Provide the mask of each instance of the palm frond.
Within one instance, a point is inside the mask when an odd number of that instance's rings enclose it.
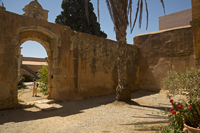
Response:
[[[146,31],[148,28],[148,23],[149,15],[148,10],[147,1],[145,0],[146,13],[146,20],[147,18],[146,23]]]
[[[86,16],[89,24],[89,17],[88,4],[89,0],[85,0],[85,6]]]
[[[129,0],[128,11],[127,16],[128,16],[130,12],[130,22],[129,25],[130,23],[130,27],[131,29],[132,21],[132,0]]]
[[[97,0],[97,10],[98,18],[98,22],[100,22],[100,15],[99,4],[99,0]]]
[[[119,29],[120,24],[117,22],[123,22],[122,18],[120,17],[118,12],[117,11],[116,2],[115,4],[114,0],[109,0],[111,6],[113,17],[113,21],[115,28],[115,29]]]
[[[143,11],[143,6],[145,3],[146,15],[146,29],[148,29],[149,13],[148,11],[147,0],[138,0],[137,5],[137,7],[133,24],[132,23],[132,10],[133,0],[125,0],[121,1],[113,0],[105,0],[107,5],[108,10],[112,21],[113,21],[115,27],[114,28],[114,29],[118,29],[122,24],[127,25],[129,24],[132,32],[135,26],[138,16],[139,14],[139,28],[141,28]],[[89,18],[88,5],[89,0],[85,0],[85,4],[86,14],[88,22],[89,22]],[[123,15],[119,12],[118,7],[118,6],[121,7],[117,4],[122,4],[122,7],[124,12],[126,16]],[[98,21],[100,21],[99,0],[97,0],[97,5]],[[163,8],[164,13],[165,15],[165,9],[164,0],[160,0],[161,3]],[[129,23],[128,23],[126,19],[127,19],[128,15],[130,15],[129,18]],[[125,5],[127,10],[124,10],[124,7]]]
[[[165,15],[165,8],[164,1],[162,0],[160,0],[161,3],[163,8],[164,13]]]
[[[113,14],[112,9],[110,3],[110,1],[108,0],[106,0],[107,7],[110,15],[111,19],[113,22],[114,24]]]
[[[141,0],[140,7],[139,20],[139,28],[141,28],[142,20],[143,7],[143,0]]]
[[[139,10],[140,6],[139,7],[140,3],[140,0],[138,0],[137,7],[135,15],[135,19],[133,25],[131,27],[131,33],[132,33],[134,26],[135,26],[138,15]]]

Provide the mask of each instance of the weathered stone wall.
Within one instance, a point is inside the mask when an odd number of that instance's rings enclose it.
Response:
[[[22,61],[27,61],[40,62],[47,62],[45,58],[38,58],[26,57],[22,57]]]
[[[34,78],[37,78],[37,74],[42,65],[22,65],[22,68],[20,70],[20,78],[24,76],[23,75],[31,76],[30,77],[30,81],[33,81]]]
[[[164,30],[174,28],[185,26],[190,25],[190,21],[192,20],[192,10],[191,8],[189,9],[177,12],[163,16],[159,17],[159,30]]]
[[[198,0],[192,0],[192,19],[191,23],[193,30],[193,37],[194,49],[195,53],[196,65],[199,66],[200,64],[200,1]]]
[[[143,89],[158,90],[163,88],[163,81],[167,76],[167,71],[171,70],[182,71],[182,72],[186,70],[186,67],[195,67],[194,55],[193,44],[193,34],[191,26],[187,26],[180,28],[176,29],[172,29],[155,32],[139,35],[134,38],[134,41],[135,45],[139,47],[139,75],[140,79],[139,80],[140,88]]]
[[[117,85],[116,53],[116,42],[90,35],[73,31],[69,27],[55,24],[45,21],[15,14],[5,11],[0,11],[0,87],[0,109],[13,108],[17,106],[18,102],[17,98],[18,68],[18,59],[21,55],[20,50],[20,45],[29,40],[36,41],[43,45],[47,52],[48,68],[48,82],[49,98],[60,100],[71,100],[97,96],[114,93]],[[128,81],[132,88],[132,90],[137,90],[139,86],[138,61],[138,48],[134,46],[128,45],[128,58],[127,56],[128,63],[127,67],[128,69]]]
[[[74,68],[73,69],[70,76],[68,72],[67,73],[68,69],[63,69],[60,76],[64,79],[65,75],[68,77],[59,84],[63,85],[59,91],[59,96],[62,100],[67,97],[67,99],[80,99],[86,97],[96,96],[101,95],[114,93],[117,85],[117,75],[116,61],[117,57],[116,48],[116,42],[83,33],[74,32],[74,33],[70,38],[71,43],[70,46],[70,55],[72,58],[72,63],[68,64],[67,63],[62,65],[69,65]],[[138,83],[138,60],[137,53],[138,49],[130,45],[128,47],[128,55],[127,60],[129,62],[127,66],[128,70],[128,81],[131,86],[132,90],[137,90],[139,86]],[[74,88],[76,89],[69,89]]]
[[[20,69],[20,78],[24,76],[25,75],[29,76],[30,77],[30,81],[33,81],[34,77],[35,79],[36,77],[28,71],[24,69]]]

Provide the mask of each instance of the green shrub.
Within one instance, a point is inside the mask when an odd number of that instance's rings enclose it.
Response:
[[[30,80],[30,76],[26,75],[23,75],[24,79],[25,78],[24,82],[29,82]]]
[[[199,83],[200,79],[200,68],[195,69],[193,68],[189,68],[191,69],[187,69],[185,73],[178,72],[174,71],[169,71],[168,74],[168,79],[164,80],[164,88],[167,90],[169,90],[169,92],[171,95],[180,94],[187,94],[192,97],[196,97],[200,95]]]
[[[25,81],[25,77],[21,77],[20,80],[20,82],[24,82]]]
[[[39,73],[38,71],[37,75],[39,78],[37,81],[39,82],[39,86],[40,90],[39,91],[43,93],[45,95],[49,94],[48,93],[47,82],[48,84],[48,66],[41,66],[39,69]]]
[[[178,133],[183,131],[183,126],[184,122],[188,125],[193,127],[196,128],[200,126],[199,122],[200,120],[200,87],[199,83],[200,79],[200,67],[196,69],[192,68],[187,69],[185,73],[178,72],[174,71],[169,71],[168,74],[168,79],[164,79],[164,89],[169,90],[168,96],[171,100],[170,101],[172,105],[172,109],[171,107],[169,114],[170,113],[168,118],[170,122],[169,127],[166,127],[162,129],[162,133],[169,132]],[[174,100],[170,98],[175,95],[177,94],[186,95],[186,99],[180,99],[179,102],[173,101]]]
[[[20,81],[18,84],[18,88],[25,88],[26,86],[24,83],[25,79],[26,78],[22,77],[21,76]]]

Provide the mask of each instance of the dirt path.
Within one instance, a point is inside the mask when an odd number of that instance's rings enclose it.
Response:
[[[32,93],[33,87],[32,88],[33,82],[25,82],[26,86],[24,89],[22,89],[18,90],[18,97],[19,101],[26,102],[35,101],[45,99],[47,98],[47,95],[42,95],[44,94],[38,91],[37,97],[33,96],[35,97],[32,97]]]
[[[132,93],[132,102],[127,103],[123,102],[119,102],[115,101],[115,95],[104,96],[76,101],[67,101],[56,103],[63,107],[57,110],[47,111],[42,111],[35,107],[24,109],[4,110],[0,111],[0,132],[3,133],[138,133],[136,132],[143,133],[159,132],[159,128],[163,125],[166,125],[168,122],[165,115],[161,114],[166,107],[170,107],[169,100],[167,99],[165,94],[154,94],[150,92],[143,91],[140,91]]]

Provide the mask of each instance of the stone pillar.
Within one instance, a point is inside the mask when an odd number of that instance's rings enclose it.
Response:
[[[18,83],[20,80],[21,76],[20,72],[22,63],[22,59],[23,55],[22,57],[21,52],[22,47],[21,46],[18,50],[19,55],[18,60]]]
[[[200,64],[200,1],[198,0],[192,0],[192,19],[191,23],[190,23],[193,29],[193,43],[195,55],[196,63],[197,68]]]

